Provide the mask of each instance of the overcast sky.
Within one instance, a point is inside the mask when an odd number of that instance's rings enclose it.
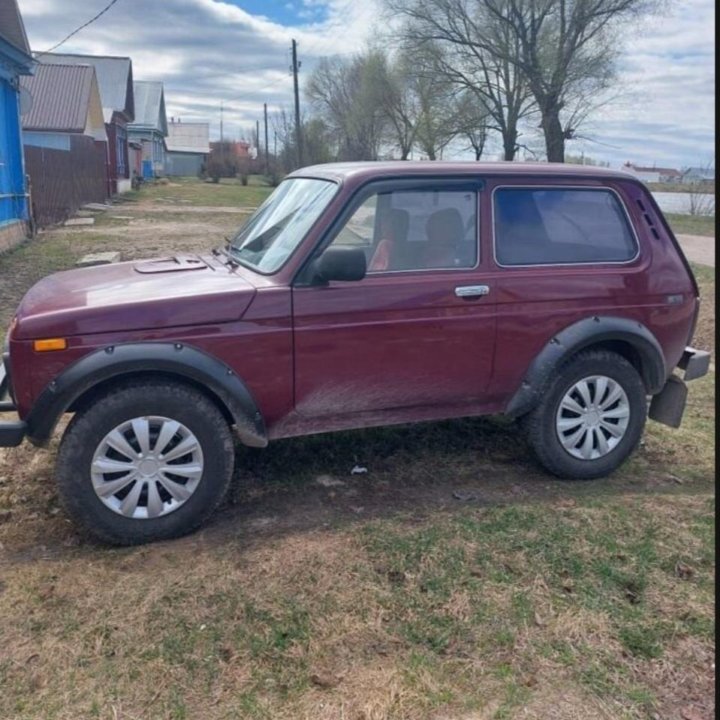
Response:
[[[281,106],[292,108],[292,79],[289,73],[291,38],[298,39],[302,82],[320,56],[334,54],[353,54],[378,35],[380,24],[373,0],[120,0],[105,16],[64,44],[61,51],[131,56],[136,80],[164,80],[168,116],[210,120],[212,137],[219,136],[221,100],[225,107],[226,136],[250,135],[266,101],[271,112]],[[647,20],[626,32],[619,83],[620,99],[596,114],[582,132],[589,138],[569,144],[569,152],[589,155],[617,166],[627,160],[642,164],[679,166],[707,164],[714,156],[714,0],[668,0],[665,15]],[[46,50],[103,8],[109,0],[18,0],[34,51]],[[542,145],[537,129],[528,128],[522,140],[532,147]],[[490,147],[487,159],[497,159],[497,143]],[[452,154],[462,158],[461,149]]]

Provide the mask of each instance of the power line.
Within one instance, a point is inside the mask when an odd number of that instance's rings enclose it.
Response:
[[[111,2],[92,18],[85,23],[74,30],[58,43],[49,49],[35,56],[37,58],[50,53],[57,49],[74,36],[95,22],[112,8],[119,0],[111,0]]]
[[[233,98],[232,102],[241,100],[248,98],[252,95],[256,95],[287,81],[287,76],[284,76],[262,87],[257,89],[249,90]],[[269,68],[265,71],[275,71],[280,72],[281,68]],[[262,70],[257,72],[263,72]]]

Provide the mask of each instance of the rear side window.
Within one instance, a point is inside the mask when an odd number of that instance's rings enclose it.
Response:
[[[494,194],[495,238],[496,259],[500,265],[521,265],[624,262],[633,259],[637,252],[637,243],[629,224],[627,216],[618,198],[613,192],[603,189],[533,188],[498,188]]]

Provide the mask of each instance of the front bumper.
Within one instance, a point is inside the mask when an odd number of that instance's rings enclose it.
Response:
[[[26,437],[27,431],[27,426],[25,422],[19,421],[14,422],[0,422],[0,448],[5,447],[16,447],[20,445]]]
[[[8,422],[0,421],[0,447],[15,447],[21,444],[27,433],[27,427],[25,422],[19,421],[12,421]],[[15,412],[16,408],[10,392],[10,380],[8,371],[9,365],[8,352],[3,352],[3,361],[0,365],[0,413],[6,413]]]
[[[649,418],[666,425],[676,428],[680,427],[686,406],[688,392],[686,382],[705,376],[709,372],[710,360],[709,352],[687,347],[684,352],[682,357],[678,364],[678,368],[684,371],[683,377],[671,374],[661,392],[654,396],[651,402],[648,414]]]

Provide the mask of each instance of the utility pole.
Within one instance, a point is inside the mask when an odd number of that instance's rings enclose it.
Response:
[[[224,144],[224,104],[225,103],[221,102],[220,115],[220,150],[221,162],[225,163],[224,162],[225,151]]]
[[[269,176],[269,150],[268,127],[268,120],[267,103],[264,103],[264,122],[265,144],[265,174]]]
[[[256,122],[255,145],[256,147],[257,157],[258,162],[260,158],[260,143],[259,126],[260,124],[258,119]]]
[[[302,131],[300,119],[300,105],[299,92],[298,73],[300,66],[297,57],[297,43],[295,39],[292,40],[292,68],[294,83],[295,115],[297,151],[298,167],[303,165]]]

